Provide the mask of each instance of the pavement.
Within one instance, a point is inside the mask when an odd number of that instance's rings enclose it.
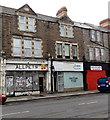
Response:
[[[91,94],[96,94],[100,92],[97,90],[92,90],[90,91],[79,91],[73,92],[59,93],[48,94],[44,94],[40,96],[41,95],[37,96],[39,95],[33,95],[21,96],[11,97],[7,97],[7,99],[6,103],[13,102],[19,102],[28,101],[35,100],[46,99],[59,98],[63,97],[76,96],[86,95]]]

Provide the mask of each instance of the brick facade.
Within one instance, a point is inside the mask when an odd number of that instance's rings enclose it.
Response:
[[[11,66],[14,66],[18,61],[19,65],[21,61],[22,65],[23,68],[27,62],[29,66],[29,62],[32,64],[37,64],[38,66],[43,64],[43,62],[45,63],[47,67],[46,71],[43,71],[43,69],[38,69],[37,73],[33,72],[31,77],[36,76],[39,74],[39,79],[43,78],[43,82],[42,83],[44,87],[44,91],[50,91],[51,87],[51,78],[50,74],[52,74],[52,65],[51,60],[56,61],[62,61],[62,63],[65,61],[72,62],[76,62],[77,65],[79,61],[80,62],[85,62],[83,61],[92,62],[109,62],[109,50],[107,49],[106,48],[109,48],[108,43],[109,45],[108,38],[108,31],[105,29],[99,27],[95,27],[90,25],[86,25],[82,23],[78,23],[73,21],[69,18],[67,14],[67,10],[64,9],[64,12],[60,12],[60,15],[56,17],[56,18],[35,13],[27,4],[22,7],[18,9],[14,9],[8,8],[3,7],[4,11],[2,11],[2,17],[0,17],[0,25],[2,28],[2,30],[0,30],[0,51],[4,51],[3,57],[5,56],[8,65],[12,64],[12,61],[16,62]],[[17,37],[22,39],[27,38],[33,40],[36,38],[41,40],[42,52],[42,56],[38,57],[32,56],[31,57],[17,56],[17,57],[13,55],[13,37]],[[64,44],[68,43],[71,47],[73,44],[77,45],[77,59],[73,59],[71,56],[72,53],[70,51],[70,58],[67,58],[64,56],[62,58],[58,58],[56,52],[57,54],[56,42],[60,42]],[[26,16],[26,20],[28,16],[31,17],[35,18],[35,23],[34,28],[35,26],[35,30],[34,32],[24,31],[20,31],[19,26],[19,18],[20,14],[22,16]],[[106,51],[105,57],[105,61],[95,61],[97,60],[92,61],[90,60],[89,55],[89,49],[87,49],[91,46],[94,47],[103,48],[105,47]],[[60,24],[63,24],[72,26],[73,30],[72,32],[73,36],[71,37],[63,36],[62,38],[60,30]],[[101,33],[103,37],[100,43],[95,42],[95,43],[91,41],[91,37],[90,32],[93,28],[96,32],[97,30]],[[9,68],[7,67],[9,71],[7,72],[9,76],[13,75],[11,72],[10,68]],[[23,39],[22,42],[22,49],[24,49],[23,43],[24,44]],[[32,53],[34,52],[33,43],[32,45]],[[32,71],[31,70],[29,74],[25,73],[29,76]],[[22,54],[24,54],[24,51],[22,51]],[[52,59],[49,58],[51,55]],[[20,75],[16,76],[13,78],[17,77],[16,78]],[[40,81],[36,81],[38,82],[39,85]],[[31,64],[31,66],[29,69],[33,66]],[[63,48],[61,49],[64,49],[64,45]],[[14,69],[15,68],[11,68],[12,69]],[[11,62],[9,61],[12,60]],[[64,54],[64,50],[63,53]]]

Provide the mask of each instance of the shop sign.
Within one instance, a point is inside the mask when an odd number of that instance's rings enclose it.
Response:
[[[102,66],[90,66],[90,70],[102,70]]]
[[[72,81],[70,82],[77,82],[78,78],[73,76],[72,76],[68,78]]]
[[[28,71],[31,70],[36,70],[34,71],[39,70],[47,70],[47,65],[40,65],[36,64],[38,65],[34,64],[7,64],[6,66],[6,70],[15,70],[16,72],[16,70],[20,71],[21,70],[25,70],[23,71],[28,70]]]
[[[57,71],[83,71],[83,62],[62,62],[54,61],[53,64],[56,72]]]
[[[24,65],[18,65],[20,64],[16,65],[16,68],[14,69],[37,69],[39,67],[36,65],[28,65],[30,64]]]
[[[46,64],[42,64],[41,67],[41,69],[46,69],[47,65]]]

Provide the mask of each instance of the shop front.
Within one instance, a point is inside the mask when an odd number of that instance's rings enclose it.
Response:
[[[54,91],[57,92],[71,91],[80,90],[78,89],[83,89],[83,62],[68,62],[54,61],[53,64],[55,69],[54,76]]]
[[[84,84],[84,88],[87,90],[97,90],[97,79],[102,77],[109,76],[110,74],[110,70],[109,63],[99,63],[93,62],[95,63],[89,62],[84,62],[84,81],[85,79]]]
[[[34,94],[38,94],[44,92],[46,92],[46,81],[47,68],[48,66],[47,61],[43,60],[36,60],[32,61],[26,60],[7,60],[6,65],[6,78],[5,82],[6,90],[6,95],[11,95],[18,96],[16,95]]]

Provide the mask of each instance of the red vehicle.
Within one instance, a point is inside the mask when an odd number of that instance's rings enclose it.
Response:
[[[5,104],[5,103],[7,99],[8,98],[4,95],[0,94],[0,102],[1,104]]]

